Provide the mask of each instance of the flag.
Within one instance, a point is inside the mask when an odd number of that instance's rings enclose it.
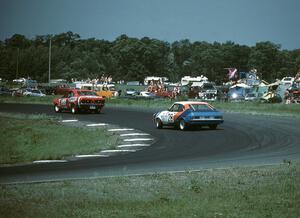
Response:
[[[300,68],[299,70],[295,76],[294,80],[296,81],[297,80],[300,78]]]
[[[228,76],[229,80],[234,80],[236,78],[237,74],[237,69],[235,68],[227,68],[228,70]]]

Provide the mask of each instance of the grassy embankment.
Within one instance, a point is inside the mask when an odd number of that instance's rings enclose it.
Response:
[[[215,106],[218,109],[225,112],[232,112],[252,114],[277,115],[286,116],[300,117],[300,104],[291,104],[287,105],[282,103],[272,104],[256,102],[212,102],[211,104]],[[118,98],[114,99],[106,99],[106,106],[125,107],[143,109],[154,109],[161,110],[170,107],[173,102],[178,100],[162,99],[147,100],[143,99],[131,99]],[[7,103],[42,104],[47,104],[51,105],[54,98],[59,96],[48,96],[39,98],[35,97],[22,97],[0,96],[0,103]]]
[[[219,169],[194,172],[139,176],[117,177],[45,183],[4,185],[0,185],[0,200],[1,204],[0,211],[1,217],[181,217],[279,217],[300,217],[300,163],[292,163],[291,165],[287,165],[225,169]]]
[[[51,117],[44,115],[34,115],[14,114],[0,113],[0,151],[0,164],[22,163],[42,159],[62,159],[67,156],[78,154],[89,154],[100,151],[100,150],[114,147],[117,143],[117,136],[100,128],[89,128],[84,127],[67,126],[59,122],[58,118]]]

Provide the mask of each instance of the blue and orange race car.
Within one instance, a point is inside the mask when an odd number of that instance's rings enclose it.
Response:
[[[223,117],[223,113],[218,111],[211,105],[205,102],[191,101],[183,101],[181,102],[176,102],[167,110],[156,113],[153,116],[153,118],[157,128],[161,128],[164,126],[172,126],[177,127],[181,130],[185,130],[190,126],[198,125],[196,126],[207,126],[212,129],[216,129],[218,125],[224,122]]]

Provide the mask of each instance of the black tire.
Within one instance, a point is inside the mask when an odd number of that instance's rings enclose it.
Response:
[[[179,129],[183,131],[187,129],[187,123],[183,120],[185,119],[181,119],[179,122],[178,127],[179,125]]]
[[[59,105],[54,105],[54,111],[57,113],[61,112],[61,109],[57,106]]]
[[[97,115],[98,114],[101,114],[101,110],[103,109],[100,108],[96,110]]]
[[[163,126],[163,125],[160,119],[158,117],[155,121],[156,127],[157,129],[161,129]]]
[[[78,110],[75,105],[72,105],[71,108],[71,113],[73,114],[77,114],[78,112]]]
[[[217,124],[213,124],[209,126],[210,129],[215,130],[217,128]]]

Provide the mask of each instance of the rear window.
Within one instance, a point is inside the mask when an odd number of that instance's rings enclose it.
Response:
[[[214,109],[208,105],[202,104],[190,104],[191,109],[195,111],[213,111]]]
[[[81,96],[97,96],[97,94],[95,92],[91,91],[78,91],[78,94]]]

